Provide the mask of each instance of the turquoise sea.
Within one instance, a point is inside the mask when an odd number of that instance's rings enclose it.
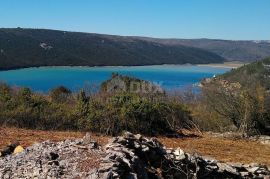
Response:
[[[162,65],[158,66],[146,66],[124,67],[48,67],[30,68],[6,71],[0,71],[0,80],[14,86],[18,86],[29,87],[35,91],[43,92],[47,92],[51,89],[58,86],[63,85],[74,91],[76,91],[84,87],[91,88],[98,88],[102,82],[110,78],[113,72],[138,78],[151,81],[158,84],[166,90],[179,90],[195,86],[204,78],[212,77],[230,70],[229,68],[209,67],[205,66],[185,65]]]

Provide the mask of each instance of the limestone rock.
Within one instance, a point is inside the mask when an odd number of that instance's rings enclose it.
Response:
[[[175,160],[182,160],[186,158],[185,154],[183,150],[179,148],[178,147],[175,151],[174,149],[173,155],[175,156]]]
[[[88,178],[89,175],[93,178],[97,178],[96,171],[99,166],[97,163],[96,165],[92,164],[93,160],[103,152],[98,149],[87,148],[87,150],[78,148],[73,146],[79,145],[87,147],[89,145],[84,145],[82,139],[76,139],[72,140],[68,140],[56,143],[54,142],[47,141],[40,143],[35,144],[27,148],[20,153],[18,153],[15,155],[8,155],[4,157],[0,158],[0,179],[13,178]],[[92,165],[90,167],[86,165]]]
[[[145,138],[140,135],[134,135],[130,133],[126,133],[121,137],[113,138],[105,147],[105,151],[107,155],[101,163],[102,168],[97,172],[105,178],[109,178],[115,175],[120,178],[146,178],[144,179],[153,178],[197,178],[261,178],[270,176],[269,168],[265,167],[260,167],[256,164],[245,166],[242,164],[237,164],[221,163],[214,159],[186,153],[181,148],[173,149],[168,149],[165,147],[154,138],[149,139]]]

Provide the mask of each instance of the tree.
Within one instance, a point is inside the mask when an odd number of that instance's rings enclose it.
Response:
[[[88,129],[89,128],[88,124],[88,120],[89,110],[90,99],[86,94],[84,90],[82,90],[77,94],[76,103],[76,116],[78,117],[77,122],[77,126],[80,128]]]
[[[22,104],[30,105],[29,104],[31,103],[31,99],[32,93],[30,88],[21,88],[19,91],[19,99]]]
[[[88,96],[87,98],[85,91],[82,90],[78,93],[77,98],[77,105],[76,110],[77,108],[77,113],[81,116],[87,116],[89,109],[89,100],[90,100]]]
[[[1,81],[0,86],[0,101],[5,102],[11,99],[11,94],[12,96],[11,91],[12,91],[10,87],[5,83],[2,83]]]

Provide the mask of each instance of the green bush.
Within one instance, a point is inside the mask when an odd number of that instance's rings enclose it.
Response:
[[[180,101],[172,100],[164,94],[141,94],[130,92],[98,93],[90,97],[83,91],[73,95],[70,90],[64,87],[59,87],[50,91],[49,95],[32,93],[29,88],[12,89],[7,84],[0,84],[0,125],[13,126],[25,128],[51,130],[82,130],[95,132],[112,135],[117,135],[124,131],[128,131],[150,135],[164,134],[171,133],[182,127],[186,127],[191,119],[188,110]]]
[[[162,134],[170,133],[174,131],[178,128],[183,127],[189,123],[187,121],[191,120],[189,113],[183,106],[184,105],[174,102],[174,103],[163,99],[158,96],[154,100],[146,96],[142,96],[134,93],[123,92],[125,93],[116,93],[111,96],[105,100],[95,100],[90,103],[90,108],[87,125],[90,130],[107,134],[114,135],[121,133],[123,131],[130,131],[136,133],[141,133],[149,135]]]

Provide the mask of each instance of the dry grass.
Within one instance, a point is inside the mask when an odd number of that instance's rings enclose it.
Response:
[[[30,130],[14,128],[4,128],[0,127],[0,149],[4,148],[6,146],[10,143],[17,141],[24,147],[26,147],[33,144],[38,142],[42,142],[48,140],[55,141],[53,142],[61,141],[67,139],[81,138],[86,134],[82,132],[75,132],[67,131],[61,132],[57,131],[48,131],[34,130]],[[97,141],[99,144],[103,145],[107,143],[109,138],[109,137],[92,134],[93,140]]]
[[[178,139],[174,138],[159,137],[159,141],[163,143],[166,147],[175,148],[179,147],[187,152],[192,153],[196,152],[197,153],[215,158],[218,160],[226,162],[254,163],[264,164],[270,166],[270,146],[261,144],[256,142],[244,140],[233,140],[218,138],[205,134],[200,138],[182,138]],[[74,138],[81,138],[86,134],[81,132],[63,132],[47,131],[29,130],[13,128],[0,128],[0,149],[4,147],[14,140],[18,140],[24,148],[37,142],[41,142],[46,140],[57,141]],[[103,145],[107,143],[110,137],[106,136],[101,136],[94,134],[92,134],[94,140],[96,140],[99,144]]]
[[[236,162],[249,164],[250,163],[257,163],[264,164],[270,167],[270,146],[261,144],[257,142],[245,140],[233,140],[215,137],[211,136],[205,133],[202,138],[183,138],[179,139],[162,137],[158,139],[166,146],[171,148],[175,148],[179,147],[185,151],[191,153],[198,153],[202,155],[211,157],[216,159],[220,161],[229,162]]]

